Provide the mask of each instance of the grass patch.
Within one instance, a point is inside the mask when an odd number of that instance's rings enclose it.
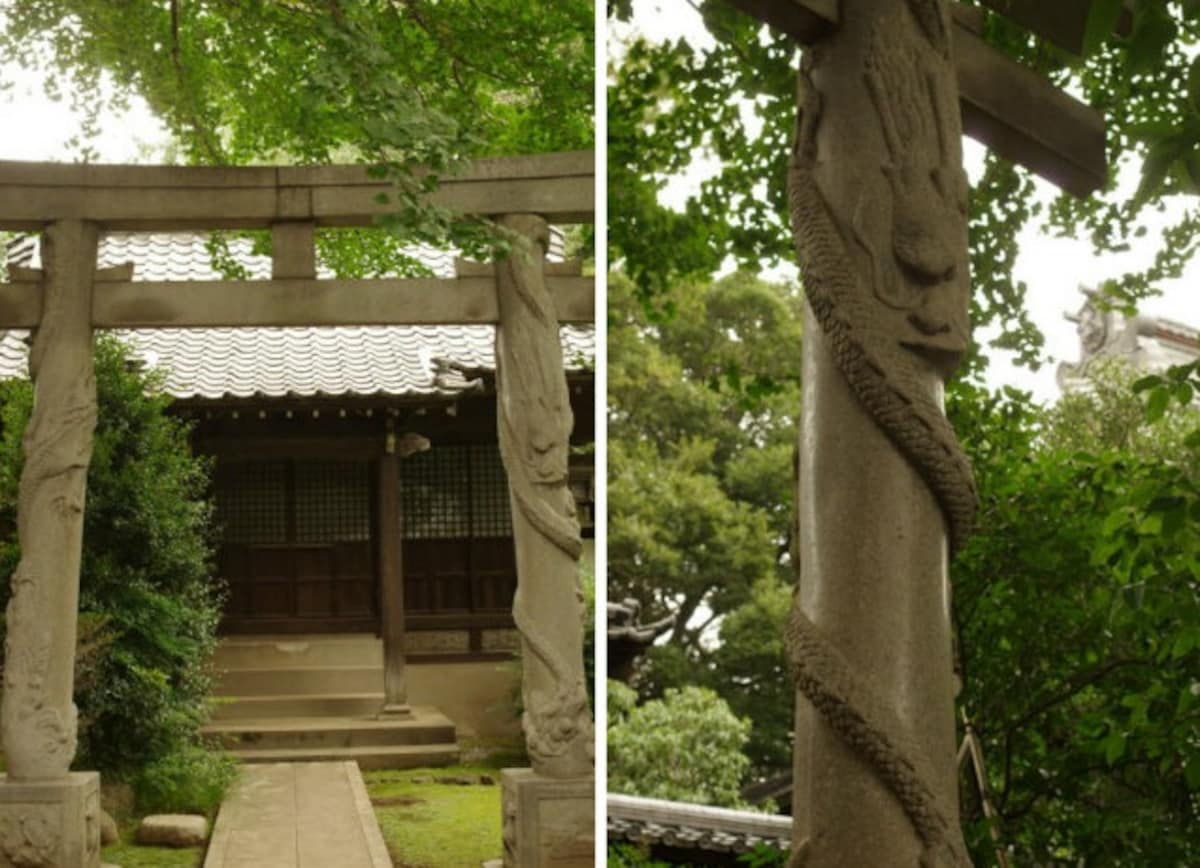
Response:
[[[390,855],[397,868],[476,868],[485,860],[502,856],[499,770],[482,766],[452,766],[427,769],[372,771],[363,774]],[[489,776],[495,784],[440,783],[439,778],[470,778],[478,780],[481,775]]]
[[[504,768],[520,768],[529,767],[531,763],[525,749],[523,736],[517,735],[509,738],[476,738],[460,736],[458,740],[462,761],[473,766],[479,765],[491,767],[498,770]]]
[[[133,843],[124,843],[134,841],[138,823],[136,819],[120,827],[121,842],[102,848],[101,862],[118,865],[122,868],[198,868],[202,863],[203,847],[179,848],[140,846]]]

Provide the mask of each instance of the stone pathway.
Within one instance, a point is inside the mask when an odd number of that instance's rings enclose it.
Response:
[[[316,763],[279,763],[242,766],[240,777],[220,809],[203,868],[388,868],[392,866],[359,770],[355,762],[324,762]]]

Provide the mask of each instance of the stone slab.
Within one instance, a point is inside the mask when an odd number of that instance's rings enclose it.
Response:
[[[98,868],[100,864],[100,807],[99,774],[95,772],[73,772],[63,779],[48,781],[14,781],[6,775],[0,775],[0,868]]]
[[[242,767],[239,779],[220,809],[204,866],[208,868],[327,868],[336,864],[340,868],[392,868],[360,771],[354,762],[327,762],[323,763],[278,763]]]
[[[595,853],[594,776],[558,780],[539,775],[531,769],[504,769],[501,775],[502,792],[504,868],[592,868]]]
[[[177,847],[191,847],[202,846],[207,839],[208,828],[206,818],[201,815],[166,814],[146,816],[142,821],[137,832],[137,842],[144,844]]]

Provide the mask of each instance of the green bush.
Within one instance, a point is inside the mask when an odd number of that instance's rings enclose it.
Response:
[[[210,752],[202,747],[186,745],[174,752],[151,763],[134,776],[132,783],[138,809],[145,813],[208,813],[219,805],[226,790],[236,776],[236,762],[230,757]]]
[[[158,376],[135,371],[123,346],[112,336],[98,336],[95,345],[98,416],[93,455],[88,474],[81,574],[79,669],[75,698],[81,717],[76,767],[96,769],[113,778],[132,781],[139,773],[199,745],[197,731],[207,717],[211,659],[222,600],[220,587],[209,574],[212,551],[207,462],[190,455],[187,425],[163,412],[169,403]],[[15,515],[18,483],[22,465],[21,438],[32,408],[32,389],[28,380],[0,383],[0,569],[10,576],[19,560]],[[0,605],[7,604],[10,586],[0,582]]]
[[[648,853],[648,849],[624,842],[609,843],[607,850],[607,868],[671,868],[672,863],[652,858]]]
[[[609,791],[641,796],[736,808],[747,807],[740,796],[740,783],[750,764],[743,751],[749,737],[750,721],[736,717],[716,693],[705,688],[689,687],[666,690],[662,698],[635,705],[636,694],[624,684],[609,679],[608,768]]]

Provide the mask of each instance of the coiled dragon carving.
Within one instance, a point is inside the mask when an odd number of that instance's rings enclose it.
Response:
[[[817,134],[822,102],[811,75],[822,49],[805,54],[797,130],[788,183],[791,218],[807,298],[837,365],[858,400],[930,488],[945,517],[952,551],[969,536],[977,502],[971,467],[929,385],[931,374],[949,375],[966,347],[968,282],[965,254],[966,179],[961,167],[947,8],[940,0],[908,0],[874,22],[863,78],[878,117],[888,158],[881,167],[891,199],[888,251],[877,249],[864,225],[887,209],[861,192],[852,214],[841,218],[831,207],[818,182]],[[971,864],[952,816],[933,787],[931,765],[898,718],[802,610],[796,600],[786,636],[795,684],[826,722],[865,761],[900,804],[922,843],[921,868],[964,868]],[[793,853],[793,866],[805,863],[806,841]]]

